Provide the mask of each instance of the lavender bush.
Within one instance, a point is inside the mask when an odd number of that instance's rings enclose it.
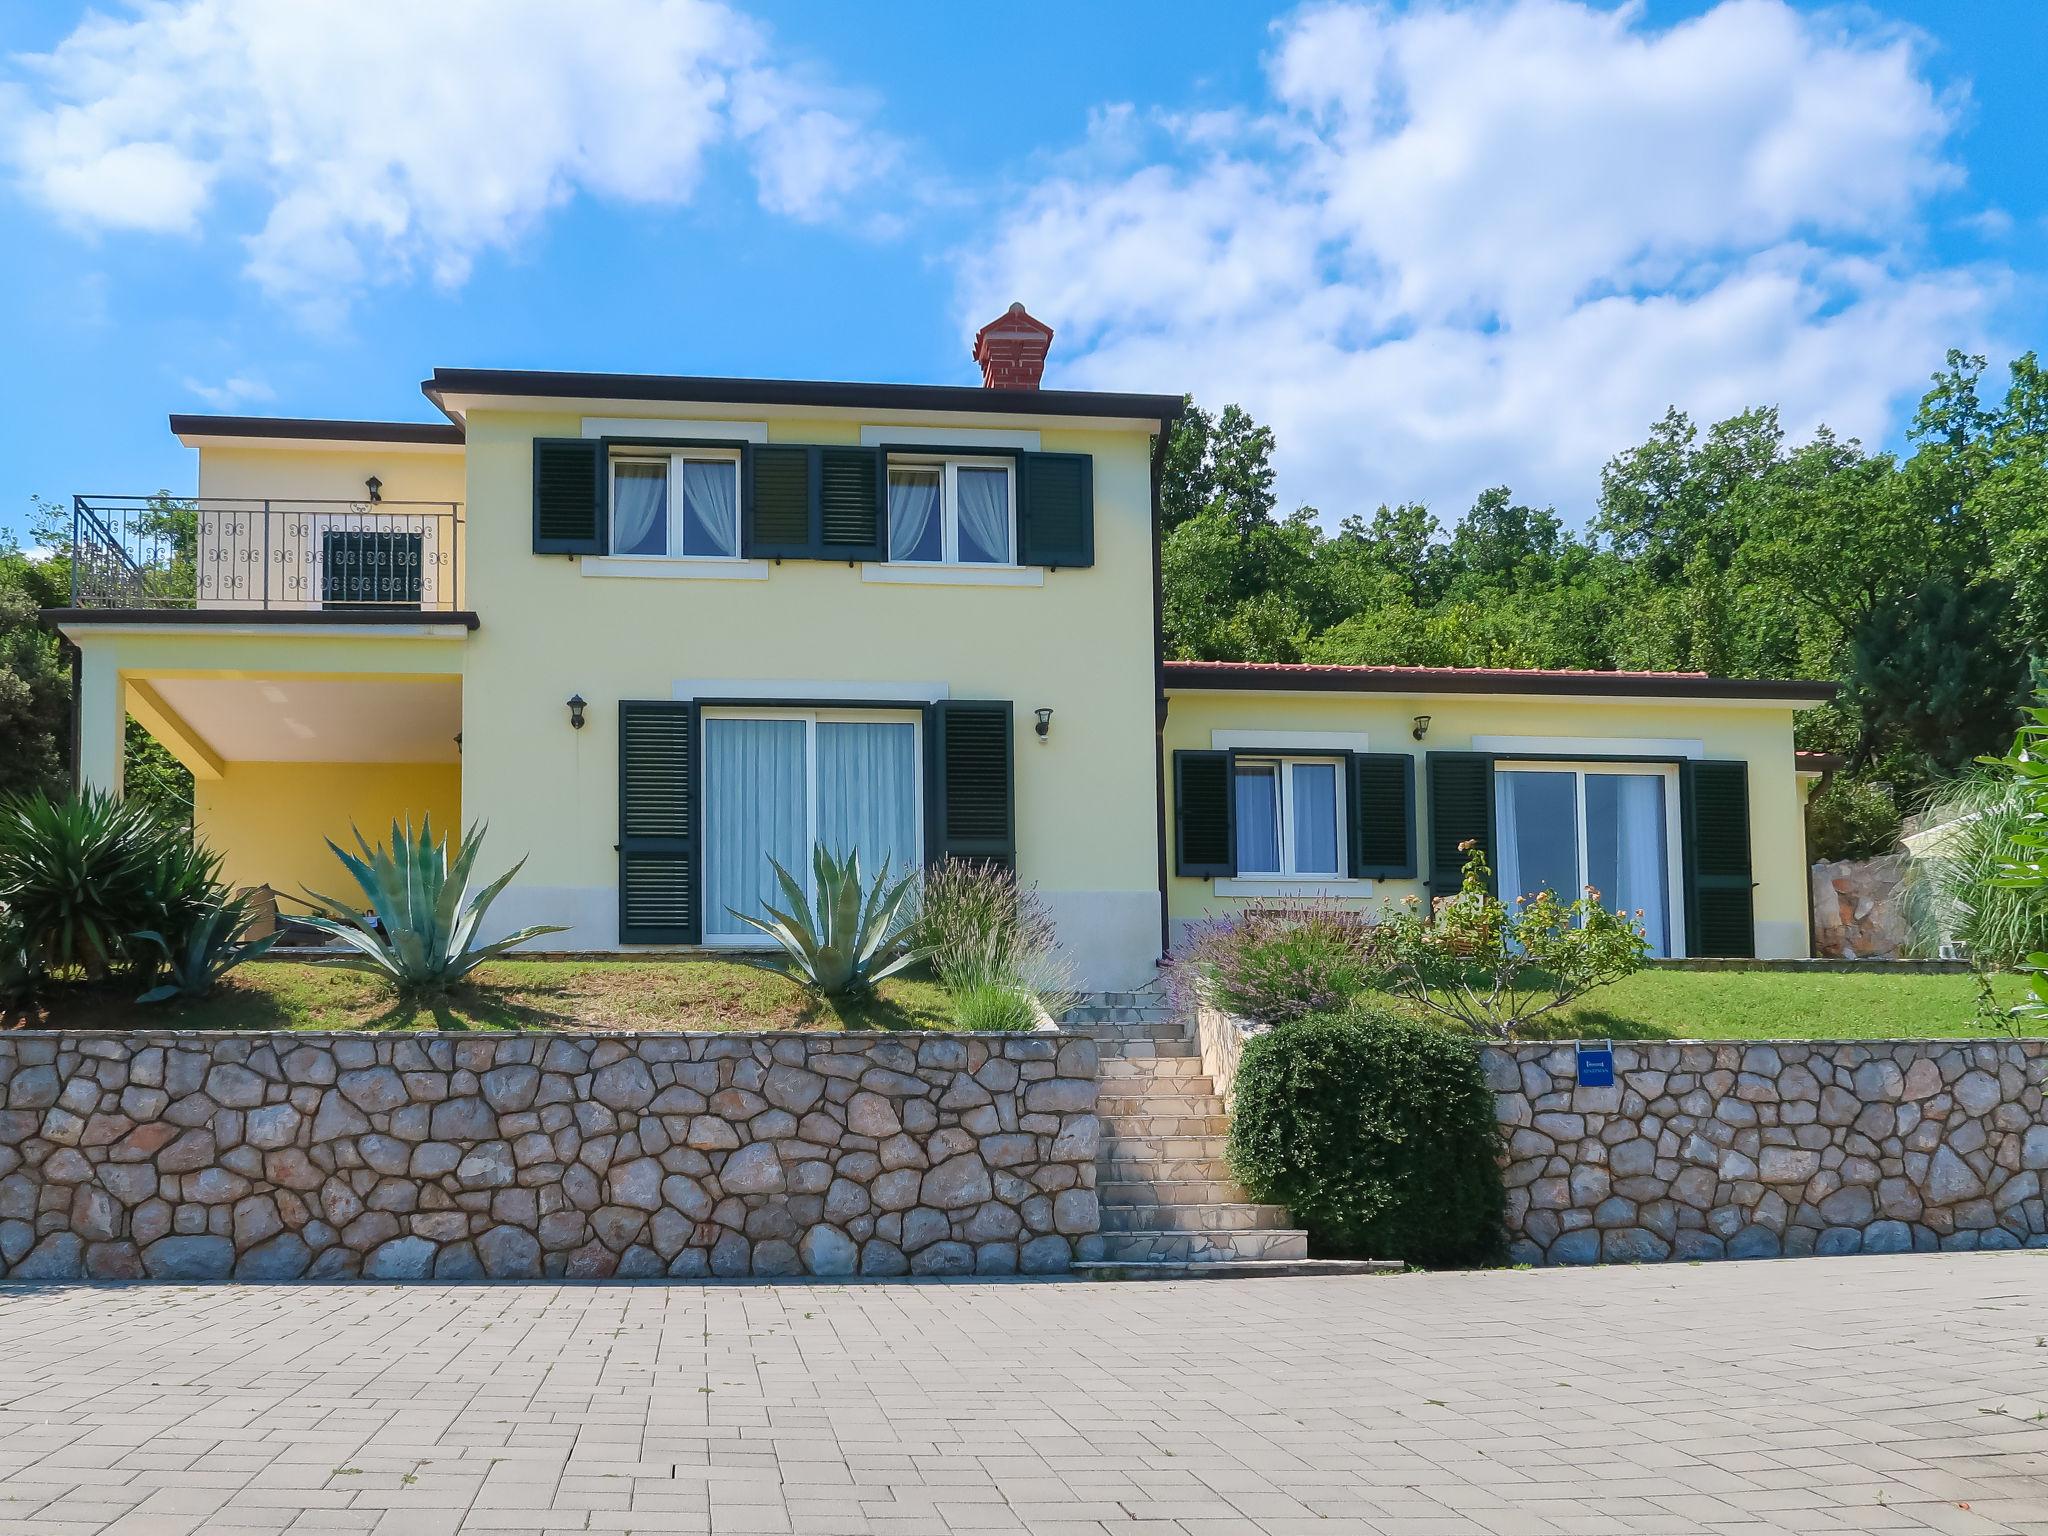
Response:
[[[1379,933],[1366,915],[1328,900],[1266,898],[1253,901],[1235,915],[1206,920],[1192,927],[1170,966],[1170,984],[1177,1008],[1192,1010],[1197,989],[1205,989],[1219,1007],[1259,1024],[1279,1024],[1313,1014],[1342,1013],[1363,993],[1384,988],[1390,971]]]

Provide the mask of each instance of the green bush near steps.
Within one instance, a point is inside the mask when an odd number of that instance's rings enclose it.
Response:
[[[1247,1041],[1239,1064],[1228,1149],[1231,1171],[1255,1199],[1283,1204],[1308,1231],[1316,1250],[1331,1255],[1398,1259],[1424,1267],[1492,1263],[1503,1253],[1503,1193],[1494,1100],[1483,1079],[1479,1044],[1433,1025],[1362,1008],[1347,1014],[1310,1016],[1272,1029]]]

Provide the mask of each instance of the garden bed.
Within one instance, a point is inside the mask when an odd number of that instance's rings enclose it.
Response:
[[[508,960],[485,964],[468,983],[435,1000],[399,1000],[379,978],[311,963],[269,960],[237,968],[206,1001],[137,1005],[132,982],[113,986],[53,985],[30,1008],[6,1014],[7,1026],[47,1029],[337,1030],[792,1031],[953,1029],[953,1002],[937,981],[914,971],[891,976],[866,998],[824,999],[779,975],[724,960]]]

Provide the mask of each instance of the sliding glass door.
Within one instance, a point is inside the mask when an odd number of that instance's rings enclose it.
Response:
[[[1548,890],[1567,903],[1592,886],[1604,907],[1638,917],[1654,956],[1671,956],[1681,952],[1679,916],[1682,909],[1674,850],[1678,846],[1676,768],[1652,764],[1575,765],[1499,762],[1496,766],[1496,820],[1499,890],[1504,900]]]
[[[709,944],[761,942],[763,936],[734,913],[762,914],[764,903],[785,904],[769,861],[772,857],[812,892],[811,849],[821,842],[838,857],[857,851],[864,882],[869,884],[885,863],[897,875],[917,867],[922,859],[921,722],[916,714],[882,711],[707,710],[703,723],[704,940]]]

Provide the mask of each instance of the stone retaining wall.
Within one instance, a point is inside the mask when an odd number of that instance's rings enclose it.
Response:
[[[1090,1039],[1027,1036],[689,1035],[652,1036],[164,1034],[0,1034],[0,1276],[17,1281],[600,1278],[993,1274],[1057,1272],[1098,1245],[1096,1047]]]
[[[1578,1087],[1572,1046],[1527,1043],[1483,1052],[1507,1148],[1508,1228],[1516,1261],[1553,1264],[2048,1245],[2041,1170],[2048,1169],[2048,1126],[2042,1112],[2048,1041],[1615,1044],[1615,1086]]]

